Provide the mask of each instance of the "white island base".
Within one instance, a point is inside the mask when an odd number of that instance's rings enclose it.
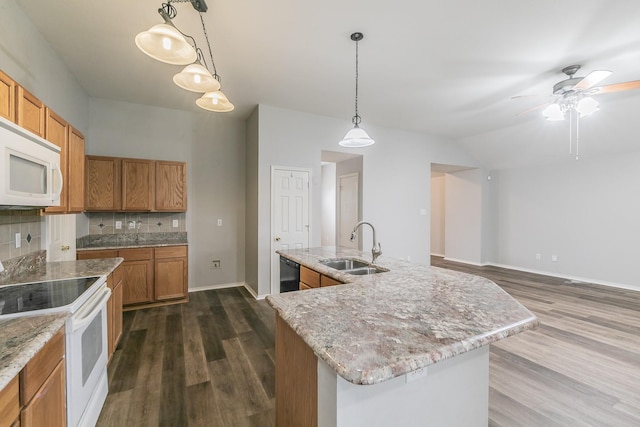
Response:
[[[414,372],[374,385],[357,385],[346,381],[320,359],[317,364],[318,412],[318,427],[372,427],[376,426],[431,427],[455,427],[487,426],[488,419],[489,363],[489,346],[485,346],[439,362]]]

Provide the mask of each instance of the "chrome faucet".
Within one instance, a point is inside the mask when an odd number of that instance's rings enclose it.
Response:
[[[368,225],[372,228],[373,236],[372,261],[373,264],[375,261],[382,253],[381,247],[380,243],[376,241],[376,232],[374,226],[370,223],[365,221],[361,221],[356,223],[353,230],[351,234],[350,241],[354,241],[357,235],[357,230],[360,226],[364,224]]]

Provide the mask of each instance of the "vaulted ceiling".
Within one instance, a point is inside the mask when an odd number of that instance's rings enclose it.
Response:
[[[489,0],[428,1],[410,0],[329,0],[314,2],[295,0],[207,0],[209,10],[203,15],[212,45],[215,63],[222,80],[223,90],[237,108],[229,116],[243,118],[259,103],[350,120],[353,113],[355,45],[348,35],[359,30],[366,36],[360,44],[360,113],[366,123],[442,136],[462,144],[489,167],[507,167],[518,157],[566,156],[565,150],[543,142],[552,141],[564,144],[567,133],[561,126],[549,127],[539,112],[517,114],[551,99],[552,86],[564,77],[560,70],[567,65],[582,64],[581,76],[597,68],[614,71],[604,84],[640,79],[640,2],[633,0],[549,0],[527,1]],[[16,0],[90,96],[185,110],[201,111],[194,103],[197,95],[176,88],[171,79],[182,67],[160,63],[139,52],[133,41],[136,34],[162,21],[157,11],[162,2],[154,0],[55,1],[45,0]],[[587,146],[590,134],[612,140],[590,154],[639,150],[637,111],[640,107],[640,90],[599,96],[601,109],[586,126],[582,145]],[[173,21],[181,30],[194,36],[201,47],[205,46],[198,14],[189,3],[173,3],[179,13]],[[510,97],[528,94],[537,96],[515,99]],[[538,145],[548,151],[536,152]]]

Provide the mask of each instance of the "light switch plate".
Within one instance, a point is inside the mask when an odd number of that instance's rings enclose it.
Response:
[[[173,220],[172,221],[172,227],[174,228],[178,228],[179,226],[179,220],[175,219]]]
[[[15,246],[16,248],[20,248],[21,246],[21,233],[16,233],[15,236]]]
[[[217,226],[222,226],[222,219],[218,219],[217,222]]]
[[[115,229],[122,229],[122,221],[115,221]]]

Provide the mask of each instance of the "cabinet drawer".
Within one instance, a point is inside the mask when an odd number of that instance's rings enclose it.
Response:
[[[61,329],[27,364],[22,371],[20,375],[20,394],[22,405],[28,403],[57,365],[64,355],[64,329]]]
[[[153,248],[141,248],[139,249],[122,249],[118,251],[118,255],[126,261],[144,260],[148,260],[153,259]]]
[[[302,282],[299,282],[299,290],[306,290],[313,289],[313,288]]]
[[[321,277],[321,287],[333,286],[342,284],[343,283],[339,281],[330,277],[323,275]]]
[[[300,281],[306,284],[311,287],[320,287],[320,274],[317,272],[303,266],[300,266]]]
[[[170,258],[187,257],[187,246],[170,246],[168,247],[161,247],[155,248],[155,258],[157,259]]]
[[[19,393],[19,386],[18,375],[0,392],[0,427],[9,427],[17,418],[20,412]]]
[[[93,259],[112,258],[116,258],[118,253],[117,250],[93,250],[89,251],[82,251],[77,252],[77,259],[80,260]]]

